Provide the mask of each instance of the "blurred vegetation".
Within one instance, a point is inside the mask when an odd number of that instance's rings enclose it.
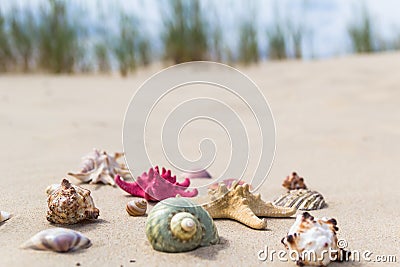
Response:
[[[195,0],[174,0],[158,2],[162,24],[158,31],[159,38],[149,36],[137,13],[122,10],[118,5],[111,9],[105,8],[100,18],[90,20],[89,9],[83,12],[79,7],[66,0],[42,0],[33,8],[16,4],[5,13],[0,9],[0,72],[13,71],[25,72],[40,71],[55,73],[91,72],[108,73],[118,70],[122,76],[127,76],[141,66],[146,66],[155,61],[165,60],[170,63],[179,63],[198,60],[211,60],[232,64],[240,63],[247,64],[257,63],[263,58],[274,60],[283,60],[288,58],[303,59],[304,55],[303,51],[312,51],[312,43],[305,19],[308,6],[304,0],[302,11],[297,11],[297,20],[286,12],[286,19],[281,19],[277,8],[272,12],[273,16],[267,25],[257,25],[255,18],[261,0],[254,0],[253,10],[244,14],[251,14],[245,17],[232,13],[235,18],[232,22],[226,19],[226,10],[217,10],[215,2]],[[347,24],[347,31],[354,53],[368,53],[391,49],[400,49],[400,38],[389,41],[379,37],[375,21],[365,5],[354,10],[354,13],[360,15]]]
[[[66,1],[58,0],[48,0],[48,6],[42,6],[40,12],[41,19],[38,25],[38,34],[39,38],[38,47],[39,47],[38,62],[41,69],[55,73],[72,73],[74,70],[81,54],[83,48],[80,37],[81,29],[82,29],[78,18],[71,19],[70,12],[66,3]]]
[[[357,20],[352,22],[348,25],[348,32],[352,45],[353,51],[357,53],[369,53],[374,52],[374,45],[373,43],[374,39],[373,28],[371,18],[371,16],[367,10],[364,5],[362,9],[361,17]]]
[[[214,60],[220,62],[223,60],[224,48],[225,50],[223,43],[223,33],[220,24],[215,24],[214,27],[213,31],[211,34],[211,43],[210,48],[211,52],[211,56],[213,59]]]
[[[98,67],[98,71],[101,73],[109,73],[111,70],[111,66],[109,56],[109,50],[107,44],[100,42],[96,44],[94,48],[96,61]]]
[[[256,27],[255,23],[252,21],[247,21],[242,24],[240,28],[239,47],[239,61],[245,64],[256,63],[259,61],[259,54],[258,39]]]
[[[30,65],[34,59],[34,49],[36,41],[36,22],[32,13],[29,9],[24,9],[20,10],[14,10],[13,13],[14,14],[10,19],[11,28],[10,31],[10,38],[12,45],[15,50],[15,64],[22,67],[22,72],[28,72],[30,69]]]
[[[114,48],[115,55],[119,65],[119,71],[122,76],[127,76],[128,72],[133,71],[136,69],[138,59],[137,58],[137,46],[136,48],[137,42],[136,43],[137,34],[136,27],[134,27],[134,18],[131,17],[125,14],[122,14],[119,26],[120,31],[119,35],[116,39],[116,44]]]
[[[301,23],[293,23],[292,21],[288,21],[287,26],[288,24],[288,34],[291,42],[292,42],[294,57],[296,59],[302,59],[303,57],[302,48],[302,44],[306,31],[304,27]]]
[[[6,29],[6,19],[4,15],[0,9],[0,71],[3,72],[10,70],[10,66],[12,63],[14,59],[9,41],[9,34]]]
[[[267,30],[267,31],[268,53],[267,53],[270,59],[275,60],[282,60],[287,58],[286,47],[287,38],[286,38],[284,30],[280,23],[276,20]]]
[[[162,37],[165,49],[164,57],[168,60],[171,60],[175,63],[180,63],[189,61],[206,60],[208,55],[208,47],[206,29],[205,20],[199,1],[171,0],[166,10],[163,15],[164,19],[165,33]]]

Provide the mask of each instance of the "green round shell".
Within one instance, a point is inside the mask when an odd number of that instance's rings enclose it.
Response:
[[[146,234],[149,241],[155,250],[166,252],[180,252],[189,251],[201,246],[207,246],[218,243],[219,239],[218,232],[212,219],[206,210],[185,198],[177,197],[179,198],[168,198],[156,204],[149,214],[146,224]]]

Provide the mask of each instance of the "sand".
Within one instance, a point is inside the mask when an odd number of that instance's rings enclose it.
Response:
[[[67,227],[82,232],[92,240],[93,246],[86,250],[65,254],[19,249],[20,245],[38,231],[52,227],[46,219],[46,196],[44,192],[47,185],[61,181],[68,171],[79,169],[80,157],[96,147],[112,152],[122,150],[122,130],[123,117],[130,98],[141,83],[157,70],[159,66],[138,73],[126,79],[115,76],[88,76],[6,75],[0,77],[0,160],[1,164],[0,209],[12,213],[14,217],[0,225],[0,266],[7,266],[85,266],[161,266],[214,265],[252,266],[260,264],[267,266],[294,266],[294,263],[259,261],[257,253],[266,247],[276,250],[284,249],[280,242],[295,219],[268,219],[268,231],[253,230],[234,221],[217,220],[216,225],[222,240],[221,244],[181,254],[168,254],[154,251],[146,239],[144,228],[146,218],[130,218],[125,210],[125,203],[132,198],[118,188],[94,185],[83,185],[90,190],[100,211],[99,221]],[[324,194],[330,207],[312,212],[314,216],[336,217],[340,229],[338,235],[348,242],[350,250],[370,251],[377,255],[396,255],[399,262],[400,231],[398,198],[400,185],[399,173],[400,99],[400,53],[367,56],[358,56],[311,62],[270,62],[252,67],[240,69],[257,83],[269,101],[275,119],[277,131],[277,147],[275,160],[268,179],[260,189],[263,199],[270,200],[282,193],[281,180],[293,170],[304,176],[308,185]],[[334,263],[329,266],[396,266],[396,263]]]

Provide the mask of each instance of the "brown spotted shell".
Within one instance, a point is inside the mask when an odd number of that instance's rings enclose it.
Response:
[[[306,189],[307,189],[307,187],[304,181],[304,178],[299,176],[296,172],[292,172],[292,174],[286,177],[283,182],[282,186],[289,190]]]
[[[99,215],[99,210],[95,206],[89,190],[73,185],[67,180],[63,179],[61,186],[53,191],[48,197],[47,201],[48,203],[47,220],[53,223],[62,224],[74,224],[82,221],[88,219],[97,219]]]
[[[147,209],[147,201],[144,199],[137,199],[135,200],[129,201],[126,206],[126,210],[129,215],[134,216],[141,216],[145,214]]]

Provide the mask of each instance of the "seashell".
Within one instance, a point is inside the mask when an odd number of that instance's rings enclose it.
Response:
[[[219,243],[219,236],[215,225],[209,214],[200,206],[196,205],[187,198],[177,198],[168,198],[156,204],[149,214],[146,224],[146,235],[153,248],[158,251],[169,252],[183,252],[192,250],[202,246],[207,246]]]
[[[138,200],[133,200],[128,202],[126,206],[126,210],[129,215],[134,216],[141,216],[145,214],[147,209],[147,201],[144,199],[136,199]]]
[[[120,175],[116,175],[115,180],[116,183],[120,188],[134,196],[141,197],[151,201],[158,201],[172,197],[174,197],[179,194],[183,197],[195,197],[198,193],[197,189],[193,189],[192,191],[186,191],[190,184],[190,180],[187,178],[181,183],[176,182],[176,176],[172,176],[170,170],[163,168],[160,174],[159,169],[156,165],[155,169],[151,168],[148,173],[144,173],[133,182],[127,182],[121,179]]]
[[[130,173],[128,169],[125,165],[116,161],[124,155],[123,153],[115,153],[113,157],[103,150],[94,149],[93,151],[82,158],[82,167],[79,173],[69,172],[68,175],[72,176],[83,182],[98,183],[108,184],[114,186],[115,186],[114,178],[117,174],[123,177],[131,177]]]
[[[54,223],[63,224],[74,224],[87,219],[96,219],[99,215],[99,210],[95,206],[89,190],[80,187],[72,184],[67,180],[63,179],[60,186],[51,193],[48,197],[47,201],[48,203],[47,220]]]
[[[296,172],[292,172],[292,174],[286,177],[283,182],[282,186],[288,189],[288,190],[303,189],[307,189],[307,187],[304,182],[304,178],[299,176],[298,175]]]
[[[203,206],[209,213],[212,218],[224,218],[236,220],[254,229],[263,229],[267,227],[267,223],[265,219],[258,218],[258,216],[265,217],[289,217],[297,212],[296,208],[277,207],[270,202],[266,202],[262,200],[260,194],[254,194],[250,192],[250,185],[246,184],[240,185],[234,182],[229,190],[226,185],[222,183],[218,187],[218,189],[209,191],[210,202],[203,205]]]
[[[199,171],[186,172],[181,175],[183,179],[184,178],[194,179],[199,178],[212,178],[212,177],[207,170],[197,170]]]
[[[22,246],[22,248],[29,248],[37,250],[49,250],[57,252],[70,252],[75,251],[81,249],[86,249],[92,245],[90,240],[81,233],[73,230],[62,228],[53,228],[51,229],[43,230],[35,235],[25,243]]]
[[[212,184],[208,186],[208,189],[214,190],[218,189],[218,186],[223,183],[223,185],[224,183],[229,190],[235,182],[236,184],[241,185],[242,185],[246,183],[244,180],[239,180],[232,178],[228,178],[230,179],[225,179],[221,181],[223,182],[217,182]],[[251,190],[251,185],[250,188]]]
[[[0,223],[5,221],[9,219],[10,219],[11,215],[10,213],[4,211],[0,211]]]
[[[322,219],[315,218],[305,211],[302,215],[298,215],[295,222],[290,229],[286,237],[282,238],[282,242],[291,255],[299,255],[296,264],[300,266],[306,265],[317,266],[325,266],[329,264],[332,259],[343,260],[343,256],[348,256],[347,252],[338,247],[338,241],[336,233],[338,230],[337,223],[335,219],[322,218]],[[312,253],[313,257],[308,257],[305,255],[310,255]]]
[[[46,194],[49,195],[51,194],[61,186],[60,184],[53,184],[49,186],[46,188]]]
[[[325,208],[326,204],[324,198],[319,192],[306,189],[299,189],[297,190],[291,190],[277,198],[273,203],[278,206],[285,207],[294,207],[300,210],[313,210]]]

